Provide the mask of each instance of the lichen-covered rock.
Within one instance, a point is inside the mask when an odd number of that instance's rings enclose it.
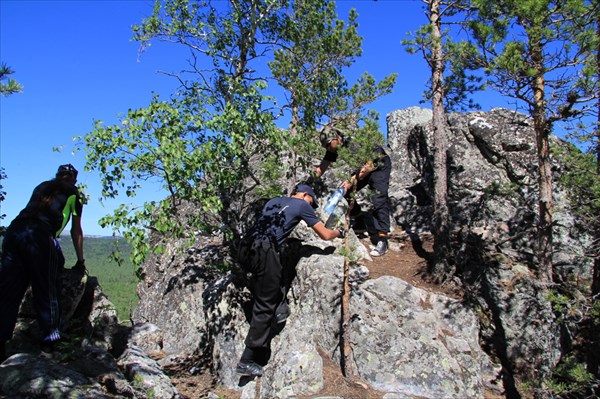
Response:
[[[85,399],[104,398],[114,398],[104,393],[101,386],[77,371],[58,363],[47,360],[31,354],[15,354],[0,365],[0,394],[15,399],[22,399],[35,397],[46,398],[66,398],[75,397]]]
[[[150,359],[142,349],[133,345],[129,345],[118,361],[118,366],[125,371],[124,373],[135,389],[142,392],[145,397],[159,399],[173,399],[178,396],[177,392],[170,380],[164,373],[156,361]]]
[[[548,377],[550,368],[560,360],[560,334],[546,296],[547,288],[540,286],[534,273],[536,266],[537,172],[537,157],[533,124],[529,116],[506,109],[498,108],[490,111],[448,115],[448,206],[455,250],[456,267],[462,280],[487,319],[482,325],[483,338],[503,363],[505,376],[517,372],[538,380]],[[393,153],[393,176],[390,188],[395,220],[410,235],[429,229],[433,202],[433,158],[431,110],[413,107],[388,114],[388,141]],[[554,274],[561,279],[589,277],[592,265],[584,253],[590,242],[590,236],[579,231],[570,210],[567,192],[556,182],[552,190],[556,205],[553,217]],[[559,177],[563,167],[552,158],[554,174]],[[565,143],[551,135],[552,144],[560,146]]]
[[[71,315],[62,341],[49,353],[40,351],[39,336],[35,314],[28,311],[27,297],[21,308],[15,333],[7,345],[8,359],[0,365],[0,397],[20,399],[37,398],[96,398],[105,399],[120,398],[145,399],[150,397],[171,399],[179,396],[168,378],[145,351],[120,342],[127,336],[125,327],[118,324],[115,307],[103,292],[96,278],[67,270],[65,274],[65,287],[62,292],[66,312]],[[126,345],[127,350],[118,363],[115,357],[120,355]]]
[[[366,281],[361,287],[362,295],[352,297],[351,306],[354,316],[352,333],[353,355],[359,375],[379,390],[430,398],[473,398],[482,397],[485,388],[496,376],[491,362],[479,345],[479,325],[476,316],[458,301],[422,290],[394,277],[384,276],[377,279]]]

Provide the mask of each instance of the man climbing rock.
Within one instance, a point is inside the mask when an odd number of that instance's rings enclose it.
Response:
[[[374,192],[370,198],[373,208],[372,214],[373,218],[372,228],[369,232],[372,241],[375,246],[370,254],[374,256],[381,256],[388,252],[388,234],[390,230],[390,218],[391,210],[388,192],[392,165],[389,157],[382,146],[376,145],[375,150],[376,157],[372,160],[367,162],[360,168],[353,173],[351,178],[342,183],[347,195],[354,189],[358,191],[368,185]],[[337,152],[339,148],[345,145],[348,140],[339,129],[327,127],[320,134],[321,145],[327,150],[321,162],[314,172],[317,178],[321,177],[332,163],[337,160]],[[357,219],[361,216],[361,208],[355,203],[350,216]]]
[[[0,362],[6,358],[5,344],[12,336],[16,323],[19,307],[27,288],[31,284],[34,304],[41,333],[42,351],[49,352],[60,339],[61,308],[60,303],[61,282],[60,278],[65,260],[57,239],[71,218],[71,235],[78,260],[75,269],[85,271],[83,247],[83,232],[81,226],[81,217],[83,205],[82,198],[75,184],[78,172],[72,165],[68,164],[59,167],[54,179],[39,184],[35,189],[27,205],[11,223],[7,229],[2,245],[2,262],[0,266]]]
[[[286,257],[282,248],[293,230],[302,219],[323,240],[330,240],[344,236],[344,229],[327,229],[316,215],[314,209],[318,207],[316,196],[311,186],[304,184],[298,184],[291,196],[274,198],[266,203],[258,220],[243,239],[240,245],[239,260],[244,271],[252,274],[251,287],[254,301],[249,329],[245,342],[246,347],[236,368],[237,373],[246,376],[262,376],[264,366],[270,349],[271,329],[273,324],[283,323],[289,314],[283,287],[283,277],[282,256]]]

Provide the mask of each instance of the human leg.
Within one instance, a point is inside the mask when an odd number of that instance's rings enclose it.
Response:
[[[57,240],[43,231],[36,232],[35,246],[30,249],[31,279],[32,291],[35,309],[37,313],[40,330],[42,334],[42,342],[47,343],[51,343],[60,340],[61,307],[60,301],[61,283],[60,279],[64,265],[64,257]]]
[[[2,262],[0,265],[0,348],[5,353],[0,354],[6,356],[5,347],[5,342],[11,339],[16,323],[19,308],[24,295],[29,283],[29,277],[21,255],[22,249],[22,245],[27,245],[27,238],[19,231],[8,228],[2,244]]]
[[[388,249],[388,234],[391,228],[390,221],[391,209],[389,197],[388,193],[391,170],[391,162],[389,157],[385,156],[382,160],[383,166],[372,173],[369,179],[369,185],[376,192],[371,197],[373,208],[374,240],[376,244],[376,248],[370,254],[374,256],[380,256],[386,253]]]
[[[245,340],[246,347],[242,355],[236,371],[241,374],[258,376],[262,375],[262,368],[259,364],[269,350],[271,326],[277,305],[281,303],[282,294],[281,287],[282,269],[278,252],[269,244],[264,244],[256,248],[255,255],[260,257],[260,266],[253,277],[253,292],[254,302],[249,330]]]

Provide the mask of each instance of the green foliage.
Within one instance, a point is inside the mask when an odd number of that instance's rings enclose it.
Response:
[[[274,51],[274,61],[268,63],[274,77],[282,87],[290,93],[290,101],[288,107],[294,112],[293,121],[307,129],[314,129],[318,120],[325,115],[331,116],[331,106],[335,99],[343,96],[347,83],[342,74],[342,68],[351,65],[361,52],[362,39],[357,33],[356,11],[350,10],[347,26],[342,20],[336,19],[335,2],[320,0],[304,0],[292,2],[292,13],[281,15],[278,30],[270,32],[274,39],[283,41],[284,45]]]
[[[579,362],[575,358],[569,357],[570,358],[563,359],[554,371],[553,378],[547,382],[547,386],[555,395],[559,395],[565,397],[572,397],[578,394],[580,395],[588,392],[589,388],[595,380],[594,376],[586,370],[586,365]]]
[[[115,306],[118,315],[121,320],[128,320],[130,314],[137,305],[138,299],[136,292],[136,287],[139,280],[136,276],[135,268],[128,256],[122,256],[118,263],[114,257],[120,254],[129,255],[130,247],[123,239],[116,237],[84,237],[84,252],[87,268],[91,276],[96,276],[104,292]],[[76,262],[77,258],[70,237],[63,235],[61,239],[61,246],[66,259],[65,267],[72,267]]]
[[[559,176],[558,180],[568,191],[570,200],[574,214],[579,217],[581,224],[592,228],[596,233],[600,233],[600,175],[598,167],[598,161],[594,154],[583,152],[574,145],[570,144],[568,146],[560,147],[553,147],[556,156],[564,166],[564,172]]]
[[[551,302],[553,304],[553,308],[555,312],[562,313],[568,308],[569,300],[566,296],[557,294],[555,291],[550,290],[549,292],[548,290],[547,300]]]
[[[350,263],[351,266],[359,267],[358,261],[361,259],[361,255],[356,251],[358,249],[354,246],[349,245],[340,249],[339,254],[347,258]]]
[[[598,159],[592,154],[583,152],[573,145],[567,147],[555,148],[557,156],[565,166],[565,170],[559,178],[559,182],[565,186],[570,193],[569,197],[572,211],[578,218],[579,225],[592,233],[597,238],[600,234],[600,175],[598,167]],[[592,301],[589,312],[587,315],[596,326],[600,326],[600,304],[597,299]],[[586,248],[590,256],[595,257],[599,256],[597,247]]]
[[[563,0],[552,2],[541,0],[529,0],[525,1],[507,0],[491,1],[474,0],[470,2],[476,11],[468,24],[469,30],[472,35],[470,41],[472,48],[478,50],[468,56],[476,66],[484,68],[487,78],[487,83],[503,94],[523,101],[532,111],[542,105],[539,96],[536,102],[534,86],[542,84],[545,88],[543,108],[535,111],[546,116],[549,122],[562,119],[568,115],[561,113],[565,106],[572,107],[586,102],[585,94],[578,83],[580,71],[589,55],[578,38],[583,30],[589,36],[593,27],[583,22],[589,20],[589,12],[593,6],[583,0]],[[576,93],[577,101],[569,103],[568,96]]]
[[[352,140],[349,146],[345,146],[338,150],[339,159],[344,161],[344,166],[336,169],[335,173],[342,179],[348,179],[351,174],[362,166],[366,162],[376,159],[377,155],[375,150],[377,145],[383,145],[384,141],[383,136],[379,131],[378,125],[375,118],[365,120],[365,124],[351,131]]]
[[[162,3],[156,1],[153,15],[134,28],[135,38],[147,46],[152,39],[173,41],[188,47],[195,55],[197,62],[213,65],[213,69],[207,70],[198,66],[190,79],[182,72],[180,96],[163,102],[156,95],[148,107],[129,111],[119,124],[106,127],[97,121],[94,131],[85,136],[86,170],[97,170],[102,178],[103,198],[112,198],[122,193],[133,198],[144,183],[154,182],[162,188],[167,198],[161,201],[147,201],[142,206],[123,205],[100,221],[103,226],[109,226],[121,233],[132,246],[131,258],[136,265],[141,264],[150,250],[162,252],[160,243],[150,246],[148,236],[149,231],[160,239],[193,239],[196,234],[209,233],[224,225],[230,238],[239,235],[235,205],[250,189],[241,186],[246,179],[257,180],[249,161],[258,153],[278,152],[282,142],[280,130],[276,130],[272,114],[265,111],[266,96],[260,93],[266,88],[264,80],[254,78],[250,63],[258,58],[257,39],[261,27],[270,23],[265,17],[274,5],[269,2],[233,2],[229,7],[223,4],[217,9],[210,4],[176,0]],[[183,206],[198,209],[193,213],[181,211]]]
[[[501,184],[497,182],[492,182],[491,184],[484,188],[483,192],[485,196],[492,197],[502,197],[510,199],[514,199],[517,197],[519,188],[518,184],[512,183]]]
[[[132,244],[131,260],[139,266],[150,251],[162,253],[162,240],[182,239],[191,241],[196,235],[221,231],[228,240],[240,236],[241,216],[246,201],[265,195],[278,195],[287,189],[278,183],[287,171],[280,159],[290,155],[294,162],[289,168],[293,175],[306,170],[312,158],[319,149],[314,127],[319,121],[334,118],[341,126],[359,134],[376,132],[376,113],[365,112],[365,106],[381,95],[389,93],[395,81],[395,74],[378,83],[367,73],[349,89],[340,69],[350,64],[361,53],[355,13],[351,11],[348,24],[335,18],[335,2],[320,0],[309,0],[294,2],[263,0],[258,1],[200,2],[185,0],[155,1],[153,14],[134,28],[134,37],[146,50],[155,39],[185,46],[193,55],[190,66],[175,76],[182,83],[177,95],[167,101],[155,96],[148,107],[128,111],[118,124],[106,127],[98,120],[93,131],[83,138],[87,159],[86,170],[99,172],[103,188],[101,200],[124,194],[134,202],[142,186],[153,183],[162,189],[165,199],[146,202],[140,205],[124,204],[101,220],[102,227],[110,226]],[[264,94],[267,80],[273,78],[290,93],[290,102],[280,107],[281,113],[274,115],[276,100]],[[276,119],[291,109],[292,122],[290,132],[275,128]],[[264,67],[266,60],[274,76],[269,76]]]
[[[378,118],[377,114],[371,114],[364,108],[381,96],[390,93],[397,76],[392,74],[378,83],[367,72],[351,87],[343,74],[345,68],[351,65],[362,52],[362,38],[358,34],[357,14],[354,9],[350,11],[346,22],[337,18],[334,1],[320,0],[304,0],[291,2],[291,12],[278,14],[278,24],[268,34],[281,45],[274,51],[274,60],[268,63],[274,78],[288,93],[289,102],[283,105],[283,109],[290,109],[291,116],[290,134],[286,141],[294,149],[289,175],[293,186],[299,175],[305,175],[312,159],[323,151],[319,148],[316,129],[321,124],[333,126],[354,137],[360,136],[363,132],[362,125]],[[352,159],[362,159],[362,162],[372,158],[356,156]],[[372,151],[374,142],[370,141],[366,148]]]
[[[0,65],[0,92],[3,96],[7,96],[18,93],[22,92],[24,87],[15,80],[7,77],[15,73],[11,68],[4,64]]]
[[[431,69],[437,57],[433,54],[434,44],[441,44],[444,56],[443,63],[443,82],[444,106],[447,111],[479,109],[479,105],[472,100],[471,95],[477,91],[484,89],[483,78],[474,72],[480,67],[477,59],[478,51],[469,41],[457,39],[460,35],[456,34],[467,25],[469,19],[464,2],[459,1],[448,4],[441,4],[440,17],[442,25],[457,28],[452,30],[446,29],[441,31],[442,38],[435,37],[432,23],[424,24],[415,32],[408,32],[408,38],[401,41],[406,51],[411,54],[421,54]],[[423,102],[432,100],[434,86],[431,77],[423,96]],[[431,2],[426,2],[428,17],[431,13]]]

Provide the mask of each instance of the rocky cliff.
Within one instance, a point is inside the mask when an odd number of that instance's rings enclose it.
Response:
[[[559,360],[563,343],[543,286],[535,279],[534,224],[536,211],[535,142],[530,118],[508,110],[496,109],[486,113],[450,114],[449,191],[456,284],[464,293],[462,301],[420,289],[389,275],[370,280],[368,258],[352,268],[353,290],[350,298],[352,365],[355,377],[379,391],[384,398],[484,398],[490,390],[510,396],[519,390],[515,379],[544,379]],[[190,373],[209,372],[221,384],[245,398],[283,398],[315,396],[323,387],[325,362],[340,364],[342,269],[345,258],[340,255],[341,241],[323,242],[302,224],[294,232],[297,244],[290,259],[296,276],[288,295],[293,313],[283,327],[274,330],[271,359],[260,380],[244,380],[234,373],[248,326],[247,319],[251,298],[243,275],[218,236],[198,238],[192,247],[169,241],[165,252],[144,264],[143,280],[137,285],[140,302],[133,316],[134,326],[129,332],[117,327],[109,313],[93,316],[89,305],[84,312],[89,339],[78,343],[76,361],[53,362],[27,354],[15,354],[0,367],[0,394],[24,397],[31,393],[42,397],[58,390],[63,397],[139,397],[174,398],[179,394],[161,370],[174,364],[186,364]],[[390,189],[395,232],[404,232],[418,244],[420,235],[429,231],[432,191],[431,110],[412,108],[391,113],[387,118],[389,153],[394,164]],[[590,267],[581,253],[589,238],[579,231],[569,209],[566,194],[557,185],[554,195],[557,203],[554,258],[559,278],[589,278]],[[368,257],[360,241],[352,235],[352,244],[358,257]],[[555,173],[561,173],[561,166],[555,162]],[[100,292],[82,297],[101,297]]]

